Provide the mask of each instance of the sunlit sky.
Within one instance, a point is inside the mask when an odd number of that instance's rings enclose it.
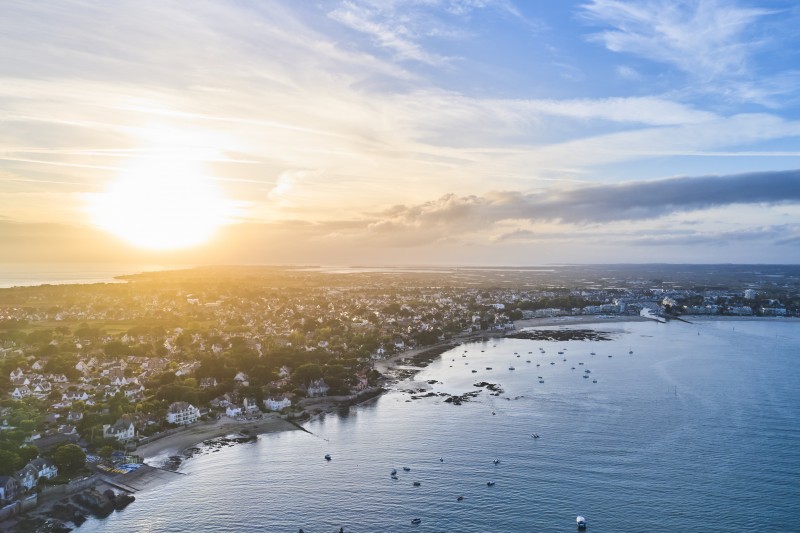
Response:
[[[800,263],[800,5],[795,1],[640,0],[527,1],[517,0],[179,1],[71,1],[0,2],[0,261],[43,262],[159,261],[186,264],[426,264],[515,265],[571,262]]]

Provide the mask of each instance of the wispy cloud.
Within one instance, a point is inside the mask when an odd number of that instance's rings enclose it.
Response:
[[[639,2],[620,0],[593,0],[581,6],[580,14],[587,22],[608,28],[590,35],[590,39],[601,43],[611,51],[629,54],[672,66],[690,75],[699,89],[729,96],[733,100],[745,100],[770,105],[774,96],[787,94],[790,90],[786,83],[787,73],[772,74],[767,78],[754,66],[754,57],[777,45],[758,23],[789,12],[759,7],[747,7],[738,2],[714,0],[647,0]],[[790,79],[797,76],[788,72]]]

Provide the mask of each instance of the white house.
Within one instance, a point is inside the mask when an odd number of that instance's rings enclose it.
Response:
[[[196,421],[199,417],[199,409],[195,407],[187,402],[174,402],[169,407],[167,415],[167,422],[174,424],[190,424]]]
[[[37,458],[28,463],[38,469],[38,477],[39,479],[43,478],[50,479],[57,477],[58,473],[58,468],[52,460],[44,458]]]
[[[18,400],[31,395],[32,393],[27,385],[23,385],[15,388],[15,389],[11,394],[12,398]]]
[[[264,404],[267,409],[271,411],[279,411],[283,409],[291,406],[291,400],[284,396],[284,397],[277,399],[269,398],[264,400]]]
[[[241,415],[242,411],[241,407],[236,406],[232,405],[228,405],[226,409],[226,415],[232,418],[236,417]]]
[[[321,377],[320,379],[311,381],[311,382],[307,388],[307,393],[309,397],[326,396],[329,389],[329,387]]]
[[[120,419],[113,425],[105,424],[103,426],[103,436],[106,438],[113,438],[121,442],[126,442],[134,438],[135,434],[135,429],[131,420],[127,416]]]

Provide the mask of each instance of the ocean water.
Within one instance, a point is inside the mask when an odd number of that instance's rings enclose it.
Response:
[[[45,284],[57,285],[70,284],[111,283],[121,282],[114,278],[117,276],[142,272],[155,271],[179,267],[167,267],[156,265],[105,264],[65,263],[54,264],[40,263],[8,263],[0,262],[0,288],[7,288],[21,286],[35,286]]]
[[[556,342],[502,339],[467,344],[447,352],[421,372],[414,383],[405,382],[373,402],[306,423],[307,430],[263,435],[256,442],[205,453],[186,461],[173,481],[137,494],[135,503],[103,520],[91,519],[78,530],[82,532],[217,532],[221,531],[322,532],[428,532],[575,532],[575,515],[584,515],[592,532],[799,531],[800,502],[800,323],[781,319],[770,321],[744,321],[599,324],[593,328],[611,333],[613,340]],[[462,393],[475,390],[478,380],[499,384],[505,391],[497,398],[485,390],[459,407],[444,402],[442,396],[411,400],[405,389],[427,386],[434,392]],[[398,480],[390,479],[391,468],[398,468]]]

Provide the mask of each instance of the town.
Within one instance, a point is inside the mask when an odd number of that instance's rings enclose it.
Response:
[[[521,324],[535,325],[537,318],[578,315],[645,316],[663,320],[695,315],[797,317],[800,306],[800,270],[796,267],[630,267],[556,267],[549,269],[394,269],[339,272],[312,268],[211,267],[125,276],[119,283],[19,287],[0,291],[0,520],[34,507],[41,495],[60,493],[56,488],[103,473],[122,473],[138,467],[137,447],[189,425],[226,417],[236,420],[256,419],[268,414],[301,421],[319,411],[320,402],[350,402],[380,394],[384,377],[375,367],[376,361],[477,334],[501,334]]]

